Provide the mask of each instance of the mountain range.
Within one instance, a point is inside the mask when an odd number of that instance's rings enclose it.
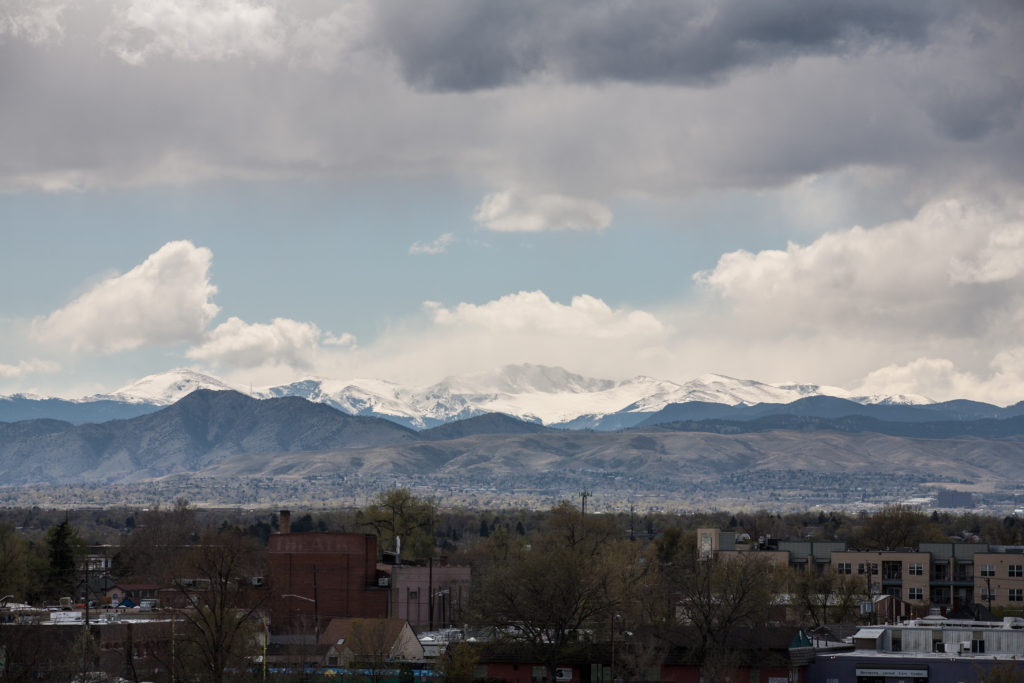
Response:
[[[114,486],[177,486],[179,491],[194,491],[198,481],[212,482],[215,500],[239,502],[263,489],[272,501],[301,485],[308,495],[358,496],[375,487],[416,480],[430,492],[533,491],[532,495],[563,496],[591,488],[611,497],[656,496],[705,504],[776,504],[781,491],[796,505],[850,503],[872,495],[876,501],[924,494],[939,482],[1012,492],[1024,478],[1024,402],[1005,407],[965,400],[937,402],[918,396],[855,396],[838,388],[813,385],[775,385],[708,374],[683,384],[643,377],[620,381],[590,378],[552,367],[519,364],[491,373],[449,378],[416,390],[380,380],[333,381],[318,379],[241,392],[220,379],[185,369],[150,376],[114,392],[72,400],[22,395],[0,397],[0,493],[19,487]]]
[[[5,486],[121,485],[193,476],[244,489],[271,481],[341,482],[355,476],[358,491],[390,481],[419,477],[432,490],[478,490],[498,486],[564,492],[598,487],[611,495],[689,491],[695,495],[770,496],[773,490],[797,487],[799,500],[828,491],[859,495],[856,491],[896,486],[896,494],[927,482],[956,482],[1005,491],[1024,479],[1024,415],[996,418],[889,421],[867,416],[816,417],[805,414],[818,403],[841,413],[840,399],[808,398],[781,406],[793,411],[738,419],[676,420],[611,432],[558,429],[500,414],[479,415],[418,431],[381,418],[351,415],[324,404],[292,396],[259,399],[233,391],[197,389],[170,405],[137,417],[76,425],[48,418],[0,423],[0,481]],[[690,407],[708,411],[725,404],[691,403]],[[961,415],[981,407],[958,406]],[[938,404],[900,409],[929,410]]]
[[[47,418],[80,424],[138,417],[174,403],[197,389],[232,390],[258,398],[298,397],[330,406],[350,415],[383,418],[418,431],[481,415],[500,413],[525,421],[566,429],[614,430],[666,422],[711,419],[746,420],[773,414],[793,414],[820,417],[855,415],[898,421],[924,421],[955,419],[1002,418],[1024,413],[1021,403],[1009,408],[967,401],[935,402],[921,395],[856,396],[841,388],[806,384],[770,384],[709,373],[682,384],[641,376],[621,381],[585,377],[557,367],[525,364],[506,366],[494,372],[448,378],[424,388],[412,388],[379,379],[333,380],[311,378],[284,385],[251,390],[233,386],[215,377],[185,369],[147,376],[114,392],[73,399],[65,399],[17,394],[0,398],[0,422]]]

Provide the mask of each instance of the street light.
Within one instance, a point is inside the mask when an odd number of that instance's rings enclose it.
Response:
[[[450,603],[450,590],[448,588],[432,593],[430,611],[431,615],[430,624],[431,631],[434,627],[433,610],[434,603],[438,598],[442,598],[448,595]],[[450,615],[447,613],[451,610],[446,609],[445,601],[442,599],[440,603],[442,610],[442,621],[445,622]]]
[[[303,600],[314,603],[314,612],[316,640],[319,641],[320,631],[319,605],[318,596],[318,578],[317,565],[313,564],[312,568],[313,588],[313,598],[308,597],[295,594],[284,594],[280,597],[290,597]]]
[[[320,629],[320,625],[318,603],[317,599],[295,594],[282,594],[281,598],[294,598],[314,603],[314,610],[315,632],[317,641],[319,641]]]
[[[622,617],[618,614],[613,614],[611,621],[610,643],[611,647],[610,668],[610,683],[615,683],[615,626],[617,622],[621,622]]]

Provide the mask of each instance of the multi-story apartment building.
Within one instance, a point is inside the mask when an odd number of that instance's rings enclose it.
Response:
[[[864,578],[866,592],[871,596],[890,595],[913,604],[938,607],[945,611],[979,603],[1004,608],[1024,608],[1024,546],[1000,546],[977,543],[920,543],[917,549],[875,550],[847,550],[845,543],[835,542],[766,540],[755,543],[737,543],[735,533],[709,529],[698,529],[698,549],[702,557],[726,557],[748,552],[764,553],[774,564],[784,564],[798,570],[833,568],[837,573]]]
[[[1024,608],[1024,548],[1008,546],[989,546],[986,552],[975,553],[974,559],[973,588],[975,599],[979,602],[995,606]]]
[[[860,577],[864,582],[866,592],[869,596],[888,595],[910,602],[922,603],[927,600],[930,593],[929,574],[931,563],[931,557],[929,553],[916,552],[908,550],[888,551],[849,551],[845,550],[831,552],[831,568],[839,574]]]
[[[962,606],[973,604],[978,601],[974,588],[976,571],[975,562],[975,554],[989,551],[988,544],[966,543],[920,543],[918,550],[931,556],[929,572],[929,593],[925,601],[935,606],[957,609]]]

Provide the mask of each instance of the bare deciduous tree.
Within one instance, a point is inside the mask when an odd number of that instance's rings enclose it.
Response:
[[[793,606],[799,610],[800,616],[806,619],[815,627],[828,623],[845,621],[855,616],[860,602],[867,599],[866,587],[863,582],[852,576],[837,573],[834,569],[829,568],[820,573],[810,569],[803,571],[791,572],[789,576],[789,592],[793,601]]]
[[[179,637],[180,659],[172,664],[201,676],[203,680],[221,683],[228,668],[245,668],[248,659],[258,653],[257,636],[261,623],[256,612],[264,606],[269,590],[252,585],[250,578],[263,574],[260,549],[253,539],[231,527],[218,532],[207,532],[200,537],[199,542],[188,551],[178,567],[173,584],[184,607],[179,613],[185,627]]]
[[[779,592],[779,573],[765,557],[754,552],[716,558],[699,559],[693,537],[687,534],[667,533],[664,539],[659,539],[652,550],[665,594],[670,598],[673,612],[668,621],[682,627],[685,645],[692,650],[708,676],[723,676],[736,665],[730,644],[736,634],[743,630],[762,626],[769,621]]]
[[[567,502],[552,511],[541,533],[531,538],[530,545],[501,543],[495,547],[495,560],[482,568],[484,576],[474,607],[479,623],[495,626],[502,636],[517,642],[548,669],[549,680],[554,680],[557,663],[585,626],[606,623],[627,598],[626,587],[634,580],[640,564],[622,530],[614,520],[584,516]]]

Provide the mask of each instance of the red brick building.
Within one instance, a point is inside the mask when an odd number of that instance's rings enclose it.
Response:
[[[272,631],[279,633],[310,632],[320,631],[334,618],[354,617],[373,618],[387,616],[387,588],[378,582],[377,561],[377,539],[374,535],[347,533],[291,533],[287,514],[281,513],[281,533],[272,535],[269,540],[268,557],[268,582],[273,595],[270,603]]]

